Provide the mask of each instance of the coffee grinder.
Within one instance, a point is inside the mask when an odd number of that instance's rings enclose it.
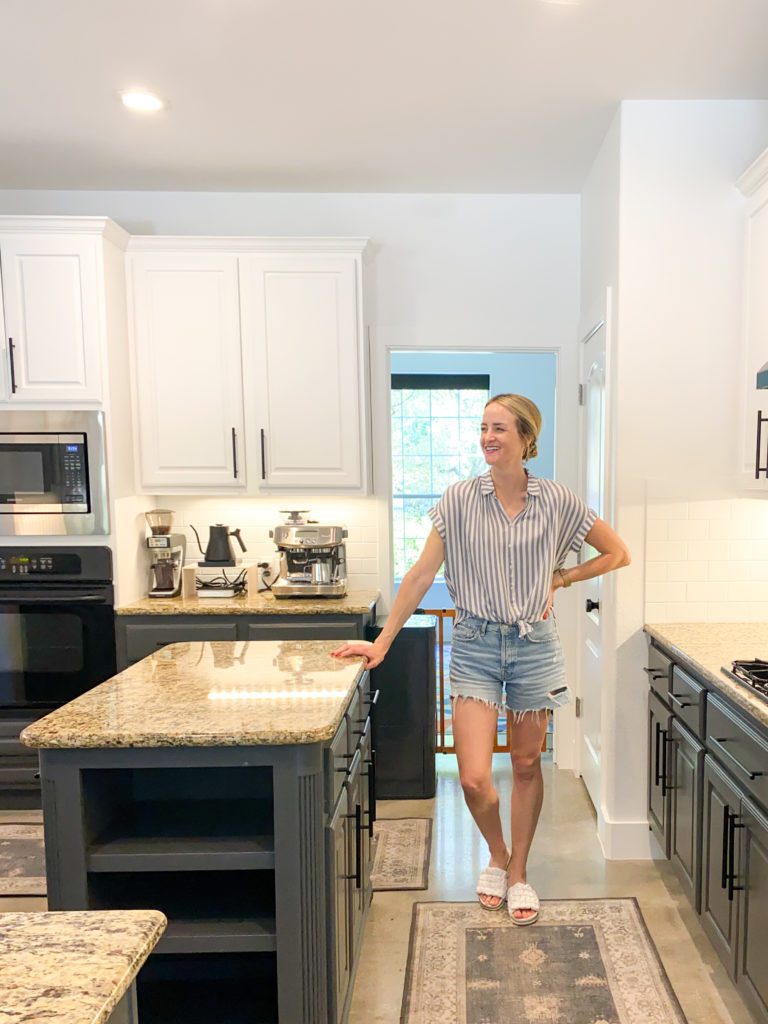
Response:
[[[181,580],[186,548],[186,538],[181,534],[172,534],[171,530],[174,514],[172,510],[162,509],[153,509],[144,514],[152,535],[146,538],[146,545],[150,554],[150,588],[148,594],[149,598],[167,598],[177,596],[181,590]]]

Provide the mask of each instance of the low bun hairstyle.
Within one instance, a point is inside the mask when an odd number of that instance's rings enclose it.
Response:
[[[497,395],[489,399],[484,408],[493,403],[499,403],[516,418],[518,433],[526,445],[523,455],[524,462],[536,457],[538,453],[537,441],[542,425],[542,417],[539,409],[533,402],[521,395],[507,393]]]

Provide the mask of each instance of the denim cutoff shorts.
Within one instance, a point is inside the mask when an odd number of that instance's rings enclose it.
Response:
[[[532,632],[521,638],[518,625],[490,622],[471,616],[466,616],[454,625],[449,677],[451,697],[475,698],[514,713],[558,707],[571,702],[568,689],[552,698],[550,692],[566,685],[564,659],[554,616],[532,623]]]

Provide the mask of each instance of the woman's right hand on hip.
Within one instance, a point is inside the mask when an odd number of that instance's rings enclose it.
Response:
[[[382,662],[387,652],[376,644],[365,641],[358,641],[356,642],[346,643],[335,650],[331,652],[331,656],[339,658],[357,656],[362,656],[367,659],[366,668],[369,669],[376,667]]]

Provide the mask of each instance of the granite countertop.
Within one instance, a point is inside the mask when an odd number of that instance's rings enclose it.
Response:
[[[342,597],[278,599],[266,591],[229,598],[215,598],[201,599],[196,597],[185,599],[180,597],[166,599],[144,598],[128,605],[118,606],[115,611],[117,615],[234,615],[294,615],[363,614],[370,612],[380,598],[379,590],[352,590]]]
[[[744,686],[732,681],[721,672],[722,667],[729,667],[734,660],[759,658],[768,659],[768,624],[755,623],[690,623],[646,624],[645,631],[671,652],[680,662],[705,679],[764,726],[768,727],[768,703]]]
[[[283,641],[193,642],[170,644],[27,727],[20,736],[26,746],[41,748],[101,748],[263,745],[283,745],[321,742],[332,738],[366,665],[363,656],[339,659],[330,656],[342,641],[289,640]]]
[[[158,910],[100,911],[9,913],[0,915],[0,1024],[30,1024],[44,1021],[53,1024],[101,1024],[107,1020],[127,990],[165,929],[167,919]]]

